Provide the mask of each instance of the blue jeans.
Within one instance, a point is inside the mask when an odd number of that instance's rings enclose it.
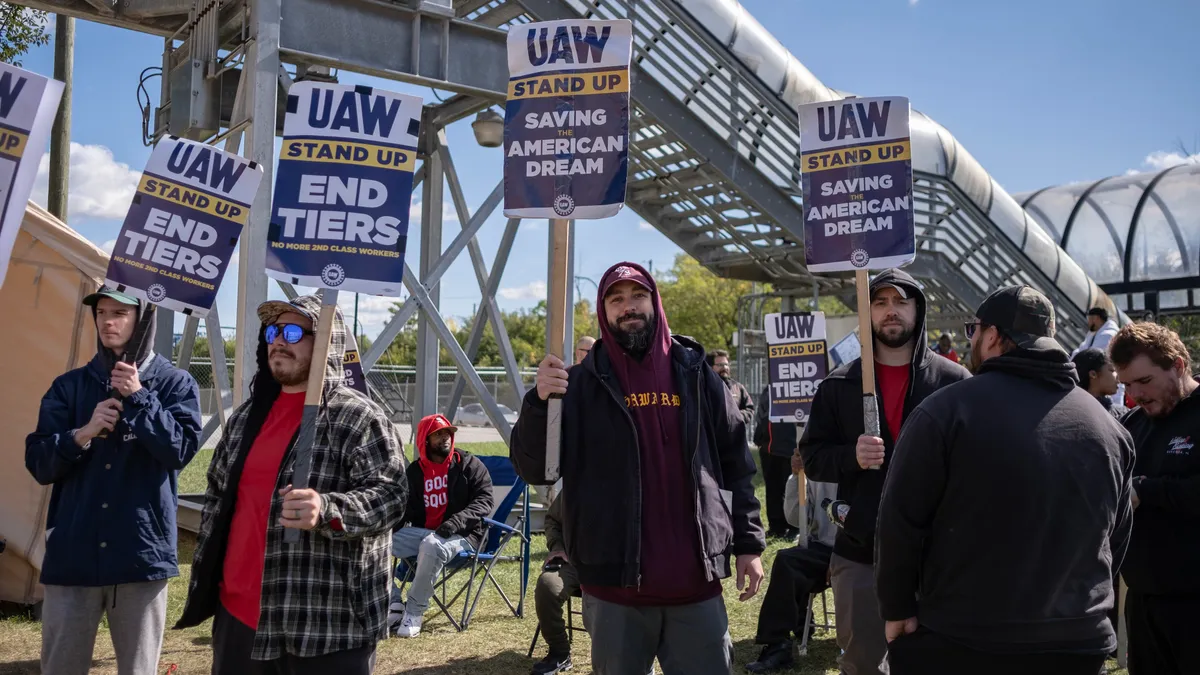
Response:
[[[436,535],[433,530],[415,527],[405,527],[394,532],[392,542],[392,553],[395,557],[403,559],[417,558],[416,570],[408,589],[408,597],[404,612],[414,616],[422,616],[428,607],[433,594],[435,581],[446,564],[462,552],[473,550],[466,538],[456,535],[444,539]],[[391,601],[393,605],[400,603],[402,598],[399,586],[393,585]]]

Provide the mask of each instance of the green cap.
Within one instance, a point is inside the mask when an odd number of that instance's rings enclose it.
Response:
[[[136,306],[140,303],[136,298],[105,286],[102,286],[98,291],[85,297],[82,303],[87,306],[96,306],[100,298],[107,297],[123,304]]]

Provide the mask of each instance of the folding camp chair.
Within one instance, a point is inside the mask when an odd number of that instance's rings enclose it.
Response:
[[[493,495],[496,505],[491,518],[484,518],[487,531],[480,551],[463,551],[443,568],[441,578],[435,585],[432,600],[458,632],[466,630],[489,581],[517,618],[523,617],[524,603],[529,573],[530,541],[529,532],[529,490],[527,484],[517,476],[508,457],[476,456],[486,465],[493,482]],[[520,561],[522,565],[518,600],[515,606],[492,574],[497,561]],[[400,592],[411,579],[416,567],[416,558],[397,561],[397,577],[403,579]],[[467,572],[467,582],[447,600],[448,583],[462,572]],[[456,620],[450,609],[464,595],[462,615]],[[506,551],[509,543],[515,536],[520,551],[515,555]],[[512,514],[519,498],[522,504],[514,521]]]

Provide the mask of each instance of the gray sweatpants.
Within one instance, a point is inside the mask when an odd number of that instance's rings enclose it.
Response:
[[[631,607],[603,601],[585,594],[583,601],[584,623],[591,636],[592,649],[591,656],[594,675],[644,675],[651,672],[656,655],[665,675],[728,675],[732,674],[733,648],[723,596],[690,605],[663,607]]]
[[[95,640],[102,616],[107,614],[119,675],[157,675],[167,608],[167,580],[154,581],[101,587],[46,586],[43,604],[41,668],[42,675],[87,675],[91,667]]]
[[[872,566],[848,560],[834,553],[830,561],[831,584],[834,595],[836,622],[836,641],[842,652],[838,659],[842,675],[888,675],[888,666],[884,661],[887,651],[885,624],[879,609]]]

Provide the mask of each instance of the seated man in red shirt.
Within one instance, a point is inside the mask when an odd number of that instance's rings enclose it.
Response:
[[[393,533],[392,555],[404,559],[417,558],[416,569],[409,585],[407,602],[402,602],[399,587],[394,585],[388,623],[399,637],[416,637],[421,631],[423,617],[434,591],[434,584],[444,566],[465,550],[479,550],[488,531],[484,520],[494,509],[491,477],[485,465],[477,457],[454,447],[454,434],[457,430],[444,415],[436,414],[423,418],[418,425],[415,439],[421,458],[408,466],[409,499],[405,516],[406,526]]]

